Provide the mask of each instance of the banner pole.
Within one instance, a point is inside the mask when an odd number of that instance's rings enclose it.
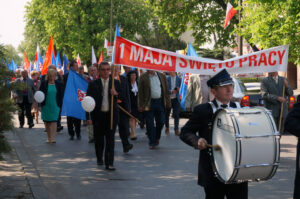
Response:
[[[279,120],[279,125],[278,129],[279,133],[281,132],[282,122],[283,113],[284,103],[286,102],[282,102],[281,105],[280,115]],[[282,96],[284,99],[285,95],[285,86],[284,82],[287,77],[287,72],[285,72],[283,82]]]

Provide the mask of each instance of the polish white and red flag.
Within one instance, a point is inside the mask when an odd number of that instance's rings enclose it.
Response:
[[[104,48],[107,48],[112,45],[110,43],[105,37]]]
[[[79,56],[79,53],[77,57],[77,62],[79,68],[81,65],[81,60]]]
[[[230,3],[229,1],[227,4],[226,17],[225,16],[224,30],[230,23],[230,21],[234,16],[237,12],[234,8]]]

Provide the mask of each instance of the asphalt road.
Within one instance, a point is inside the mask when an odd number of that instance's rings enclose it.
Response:
[[[148,145],[148,141],[145,135],[145,130],[137,129],[138,140],[132,142],[134,145],[134,149],[127,154],[123,154],[122,145],[118,136],[118,132],[116,133],[115,166],[117,170],[113,172],[105,170],[103,166],[97,166],[93,144],[89,144],[86,128],[82,127],[82,140],[78,140],[70,141],[67,132],[65,120],[63,120],[64,129],[62,134],[57,134],[57,144],[46,144],[46,135],[43,124],[38,124],[32,129],[25,128],[21,129],[16,128],[14,132],[9,132],[5,134],[15,149],[22,163],[32,191],[34,196],[39,199],[43,198],[82,199],[86,198],[117,199],[131,198],[154,199],[204,198],[204,193],[202,188],[197,185],[197,168],[199,152],[181,142],[171,129],[171,135],[163,135],[159,147],[154,150],[149,150]],[[296,143],[296,138],[290,135],[282,136],[281,143],[281,164],[276,174],[271,180],[263,182],[255,182],[249,183],[249,199],[285,199],[292,198],[295,169]],[[184,124],[186,120],[181,120],[180,125]],[[169,122],[173,125],[173,119]]]

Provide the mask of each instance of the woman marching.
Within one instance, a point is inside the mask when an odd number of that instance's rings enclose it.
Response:
[[[57,126],[57,121],[59,116],[59,112],[62,105],[63,91],[63,86],[61,82],[57,80],[57,73],[54,69],[49,69],[47,73],[46,80],[42,81],[40,88],[40,92],[41,90],[45,95],[45,99],[43,103],[42,101],[42,120],[44,121],[47,134],[48,138],[46,143],[56,143],[56,139],[55,141]]]

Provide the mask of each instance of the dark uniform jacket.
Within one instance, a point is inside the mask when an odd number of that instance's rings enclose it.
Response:
[[[294,198],[300,199],[300,162],[299,164],[300,158],[300,144],[299,140],[300,136],[300,99],[298,95],[297,103],[294,106],[290,113],[288,115],[286,119],[285,126],[285,130],[298,137],[297,151],[296,166],[296,174],[294,192]]]
[[[211,144],[211,131],[210,126],[213,121],[213,115],[214,117],[212,106],[208,103],[204,103],[206,104],[201,104],[195,107],[191,117],[181,130],[180,139],[189,145],[198,150],[198,139],[203,138],[207,140],[207,142]],[[198,166],[198,184],[205,187],[213,186],[221,182],[214,176],[210,157],[208,149],[200,150],[200,156]],[[236,108],[236,104],[230,101],[230,107]],[[215,100],[212,101],[217,108],[218,106]]]
[[[101,78],[100,78],[89,82],[89,83],[86,96],[90,96],[94,98],[96,105],[94,109],[91,113],[91,118],[89,117],[89,113],[86,114],[87,120],[90,119],[92,120],[93,124],[95,124],[100,122],[102,122],[97,120],[99,113],[100,115],[102,102],[103,97],[102,92],[103,94],[103,87],[102,83]],[[113,104],[114,102],[113,111],[113,123],[115,126],[118,122],[118,110],[119,112],[117,105],[117,97],[114,97]],[[109,112],[111,112],[111,96],[110,91],[112,87],[112,80],[113,79],[109,78],[108,98],[109,102]],[[120,92],[120,86],[118,81],[116,80],[114,80],[115,89],[119,94]]]

